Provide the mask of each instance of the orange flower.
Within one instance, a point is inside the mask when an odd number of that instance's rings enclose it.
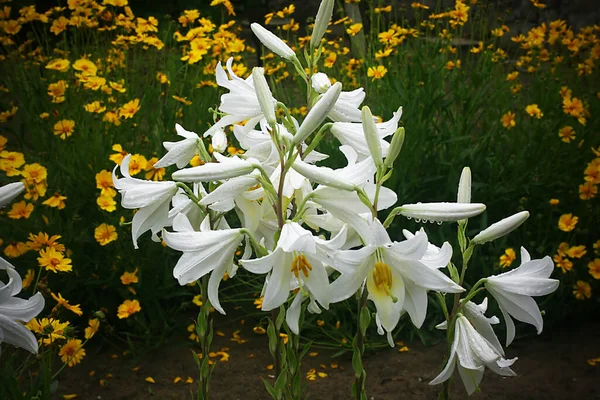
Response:
[[[141,311],[141,307],[138,300],[126,300],[118,307],[118,311],[117,315],[119,319],[123,319],[128,318],[133,314]]]

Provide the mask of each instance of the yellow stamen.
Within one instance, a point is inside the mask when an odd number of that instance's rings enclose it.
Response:
[[[386,295],[391,296],[390,290],[392,285],[392,273],[390,267],[386,264],[379,261],[374,264],[373,280],[377,289],[384,292]]]
[[[307,260],[303,254],[302,254],[295,257],[292,263],[292,267],[291,270],[298,279],[299,275],[299,272],[302,271],[305,277],[309,277],[309,271],[312,271],[312,266]]]

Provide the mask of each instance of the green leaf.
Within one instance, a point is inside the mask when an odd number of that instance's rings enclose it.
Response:
[[[356,378],[359,378],[361,375],[363,370],[362,357],[359,350],[355,348],[353,354],[352,361],[352,365],[355,375]]]
[[[370,324],[371,320],[371,314],[367,306],[364,307],[362,307],[360,315],[360,329],[363,337],[365,336],[366,332],[367,329]]]
[[[262,379],[266,389],[273,399],[277,399],[277,394],[275,389],[268,381],[263,378]]]
[[[277,330],[280,331],[284,321],[285,321],[285,307],[282,305],[281,305],[277,316],[276,325]]]

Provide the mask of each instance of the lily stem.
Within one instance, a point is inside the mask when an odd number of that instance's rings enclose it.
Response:
[[[357,354],[360,360],[360,365],[361,371],[354,371],[355,373],[354,392],[356,400],[366,400],[367,398],[365,387],[365,382],[366,374],[362,362],[364,351],[364,336],[361,327],[360,317],[367,303],[368,291],[364,286],[361,296],[358,308],[357,319],[357,330],[355,338],[355,342]]]

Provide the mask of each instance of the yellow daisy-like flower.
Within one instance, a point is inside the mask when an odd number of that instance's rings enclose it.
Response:
[[[111,197],[107,195],[100,195],[97,199],[97,205],[103,210],[108,212],[112,212],[116,210],[116,201]]]
[[[516,254],[513,248],[507,248],[502,256],[500,256],[500,267],[505,268],[509,267],[516,258]]]
[[[69,70],[70,66],[70,61],[66,59],[54,59],[49,62],[45,67],[46,69],[59,71],[60,72],[65,72]]]
[[[502,116],[501,120],[502,124],[505,128],[509,130],[516,126],[515,115],[513,112],[509,111],[507,113]]]
[[[362,29],[363,28],[363,24],[361,23],[357,23],[350,25],[346,31],[350,36],[354,36],[359,33]]]
[[[74,131],[75,122],[72,120],[68,120],[64,119],[62,120],[57,122],[54,126],[54,135],[59,136],[64,141],[67,137],[71,136]]]
[[[573,230],[577,224],[578,222],[578,217],[576,216],[572,216],[574,215],[570,213],[568,214],[564,214],[559,218],[558,225],[559,229],[565,232],[569,232]]]
[[[525,111],[532,117],[536,117],[534,118],[540,119],[543,117],[543,113],[542,112],[537,104],[532,104],[527,106],[526,105]]]
[[[94,235],[97,242],[102,246],[104,246],[118,239],[118,235],[116,229],[113,225],[109,225],[103,222],[102,224],[95,228]]]
[[[118,307],[118,311],[117,315],[119,319],[123,319],[128,318],[132,315],[142,310],[138,300],[126,300]]]
[[[67,198],[66,196],[63,196],[58,193],[54,193],[54,195],[50,197],[41,204],[54,208],[58,208],[58,210],[61,210],[65,208],[65,204],[64,200],[68,199]]]
[[[559,130],[558,135],[564,143],[569,143],[575,139],[576,135],[576,133],[572,126],[565,126]]]
[[[58,354],[61,358],[64,364],[65,363],[70,367],[80,363],[83,358],[86,354],[82,344],[82,341],[78,339],[70,339],[61,348]]]
[[[573,294],[577,300],[583,300],[591,298],[592,292],[591,287],[588,283],[584,281],[578,280],[576,284],[574,285],[573,286]]]
[[[138,269],[137,267],[133,272],[125,272],[121,275],[120,279],[123,285],[129,285],[133,283],[138,283],[139,279],[137,275]]]
[[[7,257],[11,258],[15,258],[20,256],[24,254],[29,250],[26,244],[22,242],[14,242],[7,246],[6,246],[3,252]]]
[[[20,201],[20,202],[12,204],[12,208],[7,214],[9,218],[14,219],[19,219],[23,218],[28,219],[34,209],[33,204],[27,203],[24,201]]]
[[[369,67],[367,73],[368,77],[371,77],[373,82],[374,80],[380,79],[384,77],[388,71],[386,67],[381,65],[380,65],[376,67]]]
[[[39,252],[38,262],[41,267],[45,267],[47,271],[58,272],[68,272],[72,271],[71,259],[65,258],[63,254],[50,247],[51,248],[44,249]]]
[[[121,107],[119,108],[118,112],[120,117],[127,119],[131,118],[139,111],[141,107],[139,104],[139,99],[135,99],[125,104]]]
[[[585,182],[584,184],[580,185],[579,186],[579,195],[580,199],[585,200],[589,200],[593,198],[597,195],[598,191],[598,187],[591,182]]]
[[[22,286],[23,289],[27,289],[33,282],[33,281],[35,277],[35,271],[32,269],[28,269],[24,278],[23,277]]]
[[[588,263],[588,267],[590,275],[592,275],[594,279],[600,280],[600,258],[597,258],[592,261]]]
[[[97,66],[92,62],[86,59],[79,59],[75,61],[75,62],[72,66],[75,70],[79,71],[85,76],[95,76],[97,72]]]
[[[121,163],[123,159],[128,153],[129,152],[124,151],[121,145],[119,144],[115,144],[112,146],[112,150],[118,153],[116,153],[109,156],[109,159],[114,162],[118,165],[121,165]],[[112,176],[111,179],[112,181]]]
[[[549,200],[549,204],[552,206],[558,205],[560,202],[560,200],[558,199],[553,198]]]
[[[71,305],[68,300],[64,299],[60,293],[57,294],[57,295],[51,292],[51,295],[53,299],[57,302],[57,307],[61,306],[62,307],[74,313],[80,317],[83,313],[81,309],[80,305]]]
[[[86,111],[92,113],[102,113],[106,111],[106,107],[101,105],[100,101],[93,101],[93,102],[86,104],[83,106]]]
[[[95,175],[96,183],[96,188],[101,190],[101,195],[106,195],[112,197],[116,197],[116,191],[114,188],[114,184],[112,178],[112,173],[107,170],[102,170]]]
[[[98,319],[94,318],[89,320],[88,323],[89,326],[85,328],[85,339],[89,339],[93,337],[97,332],[99,328],[100,324],[100,322]]]
[[[65,339],[65,329],[67,329],[70,323],[68,321],[64,322],[61,322],[52,318],[45,318],[39,319],[35,318],[26,324],[26,327],[33,332],[41,336],[47,336],[40,341],[45,345],[50,345],[61,339]]]
[[[147,163],[147,162],[146,158],[142,155],[138,154],[135,154],[131,156],[129,164],[129,171],[130,175],[134,176],[141,172],[141,171],[146,169]]]
[[[147,161],[145,169],[146,173],[145,174],[145,180],[151,180],[158,181],[162,180],[166,172],[166,168],[154,168],[154,164],[159,161],[157,157],[153,157]]]

